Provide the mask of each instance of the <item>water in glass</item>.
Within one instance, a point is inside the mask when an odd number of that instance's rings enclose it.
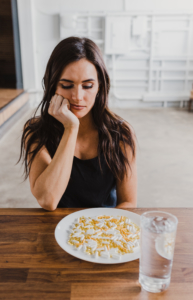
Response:
[[[141,217],[141,238],[140,242],[141,250],[140,264],[139,281],[143,288],[148,291],[157,293],[167,289],[170,283],[171,274],[175,241],[177,223],[177,219],[174,215],[158,212],[150,212],[144,213]]]

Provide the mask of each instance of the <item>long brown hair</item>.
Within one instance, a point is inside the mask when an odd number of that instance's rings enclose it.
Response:
[[[130,128],[124,120],[109,110],[108,105],[108,97],[110,86],[110,80],[103,60],[101,51],[93,41],[87,38],[70,37],[61,41],[55,48],[52,53],[48,62],[43,80],[44,95],[42,100],[35,112],[33,117],[25,123],[21,141],[21,149],[19,162],[23,156],[23,163],[25,163],[25,180],[28,177],[33,160],[40,149],[44,146],[46,147],[52,159],[53,158],[61,139],[65,129],[61,123],[52,116],[48,114],[49,102],[55,93],[56,87],[63,69],[70,63],[85,58],[93,64],[96,68],[98,75],[99,84],[100,88],[92,110],[92,115],[99,134],[98,155],[100,167],[100,154],[103,153],[106,161],[116,179],[123,179],[127,169],[127,165],[131,167],[126,152],[126,143],[130,146],[134,158],[136,153],[133,135]],[[39,108],[41,108],[40,116],[35,116]],[[36,145],[35,149],[30,150],[32,144]],[[31,155],[30,160],[27,160],[29,154]]]

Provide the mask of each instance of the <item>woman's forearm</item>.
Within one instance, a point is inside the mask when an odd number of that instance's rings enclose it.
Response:
[[[72,168],[73,160],[78,131],[78,126],[71,128],[65,129],[65,130],[59,145],[53,158],[49,165],[47,167],[36,180],[34,186],[35,196],[42,207],[49,210],[54,210],[57,206],[68,184]]]
[[[120,203],[120,204],[115,207],[117,208],[136,208],[137,206],[137,205],[131,202],[124,202]]]

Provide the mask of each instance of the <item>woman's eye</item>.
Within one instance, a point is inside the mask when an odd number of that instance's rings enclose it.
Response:
[[[61,85],[63,89],[69,89],[73,86],[68,85],[70,86],[66,86],[62,84]]]
[[[66,86],[62,84],[61,87],[64,89],[68,89],[73,88],[73,85],[67,86]],[[84,89],[88,89],[93,87],[93,85],[89,85],[91,86],[83,86]]]
[[[91,89],[92,87],[92,85],[90,86],[87,85],[82,87],[85,89]]]

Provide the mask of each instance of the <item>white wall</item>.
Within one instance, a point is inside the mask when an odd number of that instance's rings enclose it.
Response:
[[[33,43],[32,26],[32,15],[31,0],[17,0],[18,9],[19,27],[20,37],[21,55],[22,65],[23,85],[24,89],[28,89],[35,88],[35,70],[34,66],[35,62]]]
[[[168,10],[172,11],[174,10],[182,12],[184,10],[188,10],[193,9],[193,1],[191,0],[125,0],[125,6],[126,10],[149,10],[164,11],[168,11]]]
[[[67,11],[118,11],[122,11],[124,8],[124,0],[96,0],[98,1],[92,0],[41,0],[33,0],[36,8],[37,9],[48,14],[59,13],[63,14]]]
[[[193,61],[189,58],[193,49],[193,38],[188,36],[192,31],[193,24],[190,13],[193,8],[192,0],[117,0],[73,0],[69,1],[65,0],[18,0],[18,5],[21,45],[24,88],[33,90],[42,90],[41,83],[47,62],[54,47],[61,39],[73,34],[90,37],[97,43],[104,53],[104,57],[112,80],[112,97],[114,105],[123,107],[130,106],[141,106],[154,105],[159,106],[165,103],[163,95],[158,95],[161,91],[169,92],[176,90],[178,94],[182,92],[177,100],[187,100],[189,88],[193,74]],[[128,48],[126,54],[129,58],[130,62],[124,61],[125,57],[123,52],[116,50],[114,57],[107,48],[106,45],[111,43],[110,37],[112,33],[106,29],[106,40],[103,34],[105,30],[103,19],[107,19],[112,18],[113,25],[120,17],[122,21],[124,16],[130,19],[125,36],[129,38],[132,33],[134,19],[141,14],[146,14],[148,18],[146,40],[143,36],[139,39],[136,35],[132,37],[127,45],[121,48]],[[167,30],[168,25],[170,28],[171,20],[163,21],[160,28],[159,36],[151,44],[152,17],[154,13],[158,15],[161,11],[164,16],[172,14],[177,11],[181,16],[183,20],[174,21],[172,27],[178,26],[181,32],[167,33],[162,33],[164,22]],[[76,29],[68,30],[62,27],[61,18],[67,13],[68,17],[71,14],[77,18]],[[121,76],[133,76],[134,72],[133,68],[136,68],[135,75],[140,77],[144,76],[144,81],[129,81],[118,84],[113,78]],[[123,64],[130,66],[132,62],[131,71],[128,66],[127,74],[120,70],[118,73],[113,66],[114,61],[121,70],[121,59]],[[172,82],[170,77],[168,82],[160,80],[159,76],[168,76],[181,76],[182,82],[178,79]],[[168,73],[155,71],[151,68],[168,68],[173,63],[174,71]],[[176,66],[173,61],[163,61],[163,55],[168,56],[170,53],[171,58],[176,54]],[[81,13],[86,22],[84,27],[81,28]],[[132,54],[137,54],[140,60],[135,63],[136,58],[132,61]],[[122,92],[123,96],[116,97],[115,89]],[[143,100],[155,100],[156,104],[141,101]],[[176,96],[174,95],[167,100],[174,101]],[[145,93],[155,91],[154,96]],[[162,54],[161,60],[155,60],[156,54],[159,59]],[[156,79],[149,75],[150,73],[155,74]],[[183,62],[179,60],[180,55],[183,56]],[[141,71],[136,70],[145,64]],[[98,14],[98,18],[92,16],[94,13]],[[94,32],[92,28],[97,28],[98,32]],[[118,28],[114,28],[115,32],[119,32]],[[142,45],[136,48],[137,43]],[[155,94],[159,96],[156,100]],[[117,38],[121,39],[118,33]],[[167,42],[172,40],[172,44]],[[105,18],[108,14],[109,18]],[[116,23],[120,25],[120,21]],[[184,30],[184,26],[188,28]],[[118,54],[122,53],[122,57]],[[182,14],[182,9],[185,14]],[[124,40],[124,33],[122,37]]]
[[[45,66],[50,54],[54,47],[59,41],[59,15],[69,11],[105,11],[110,9],[110,11],[119,11],[123,10],[124,2],[123,0],[100,0],[96,1],[90,0],[73,0],[69,1],[65,0],[17,0],[19,19],[20,40],[21,46],[22,68],[24,81],[23,84],[25,89],[34,90],[41,90],[41,82],[45,70]]]

